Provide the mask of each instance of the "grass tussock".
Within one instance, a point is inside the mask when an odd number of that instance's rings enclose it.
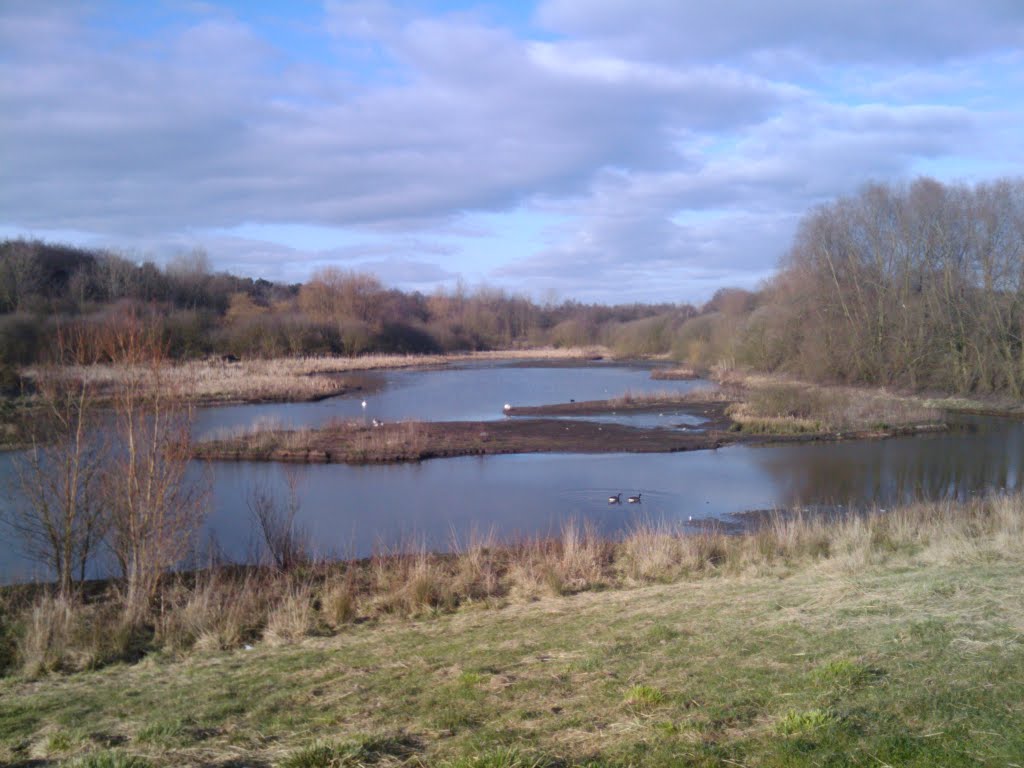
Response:
[[[24,612],[15,643],[15,652],[21,671],[26,677],[33,678],[52,672],[64,672],[95,668],[117,660],[131,660],[141,655],[145,630],[134,613],[118,598],[88,604],[73,597],[44,595]]]
[[[594,590],[718,577],[724,575],[788,575],[813,566],[852,574],[868,566],[896,561],[911,563],[969,562],[991,557],[1019,557],[1024,536],[1024,497],[999,495],[967,502],[921,502],[886,512],[878,510],[834,520],[797,513],[779,513],[745,535],[727,535],[712,531],[689,535],[667,525],[639,525],[618,540],[603,538],[590,527],[570,520],[558,537],[501,545],[491,536],[476,536],[450,554],[437,554],[418,548],[383,553],[364,561],[309,563],[287,574],[273,568],[215,569],[169,579],[144,616],[127,610],[115,586],[86,600],[45,595],[5,607],[7,632],[12,641],[13,668],[28,677],[92,668],[114,661],[134,660],[148,653],[206,653],[262,643],[269,646],[294,645],[308,637],[334,634],[357,622],[444,613],[472,603],[493,607]]]

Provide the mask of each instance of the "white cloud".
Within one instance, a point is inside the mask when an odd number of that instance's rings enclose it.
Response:
[[[1020,47],[1024,40],[1024,7],[1015,0],[978,0],[968,3],[957,0],[833,0],[824,3],[811,0],[734,0],[712,3],[701,0],[545,0],[538,9],[538,21],[561,34],[583,38],[604,49],[624,51],[631,55],[676,60],[713,60],[773,52],[800,57],[800,53],[825,61],[924,61]]]
[[[443,282],[479,253],[479,270],[513,289],[597,298],[610,279],[633,296],[665,296],[668,274],[703,286],[716,279],[754,280],[772,267],[805,208],[872,179],[899,179],[923,165],[990,168],[1000,158],[1020,157],[1016,113],[1000,108],[999,96],[977,97],[999,64],[999,87],[1020,86],[1020,56],[1006,51],[1023,42],[1024,12],[1016,2],[963,3],[958,0],[734,2],[713,4],[667,0],[547,0],[535,16],[553,35],[533,40],[476,12],[429,15],[373,1],[326,4],[318,41],[327,53],[300,59],[263,28],[215,7],[135,38],[94,23],[86,10],[50,10],[30,4],[0,8],[0,225],[23,230],[77,229],[114,244],[204,245],[218,265],[296,281],[327,259],[368,264],[407,285]],[[459,232],[469,212],[511,212],[532,208],[558,212],[561,222],[525,252],[488,262],[485,233]],[[345,233],[338,248],[292,246],[286,238],[217,235],[253,221],[263,226],[310,225]]]

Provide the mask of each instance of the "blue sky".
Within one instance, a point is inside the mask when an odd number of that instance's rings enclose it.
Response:
[[[706,300],[721,285],[754,286],[773,273],[805,211],[874,180],[902,183],[920,174],[967,183],[1021,174],[1024,161],[1024,5],[1016,0],[832,0],[721,0],[542,0],[538,2],[192,2],[56,2],[11,0],[0,9],[0,233],[109,247],[137,259],[167,260],[182,251],[204,248],[216,269],[297,282],[328,265],[375,272],[386,284],[428,292],[464,280],[533,296],[610,302]]]

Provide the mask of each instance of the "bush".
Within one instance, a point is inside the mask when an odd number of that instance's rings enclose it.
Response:
[[[213,349],[211,334],[215,321],[214,317],[210,312],[188,311],[180,311],[170,314],[164,321],[164,332],[169,355],[175,359],[201,357],[210,353]]]
[[[39,353],[44,347],[44,330],[43,321],[24,314],[0,316],[0,362],[8,366],[15,365],[28,365],[39,361]]]
[[[435,338],[423,328],[406,323],[398,322],[384,323],[380,332],[375,336],[374,343],[375,351],[383,353],[408,354],[433,354],[442,352],[441,346]]]

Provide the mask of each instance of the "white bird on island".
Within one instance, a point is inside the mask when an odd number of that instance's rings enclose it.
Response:
[[[504,411],[508,411],[512,408],[511,404],[507,403],[505,405],[504,403],[503,409]]]

